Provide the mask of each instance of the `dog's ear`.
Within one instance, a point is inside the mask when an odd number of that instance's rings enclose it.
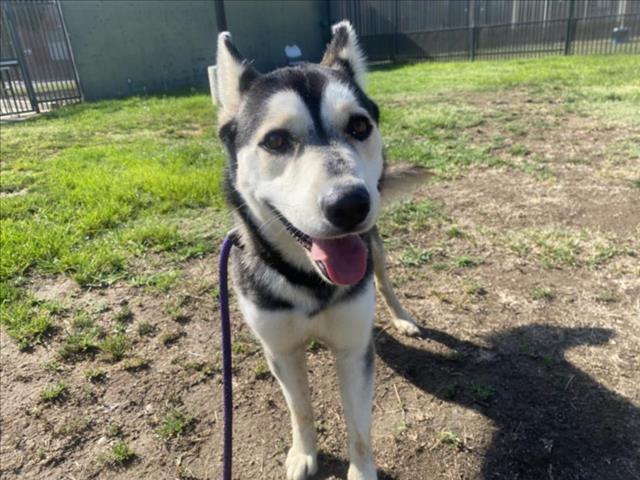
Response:
[[[234,117],[239,108],[243,95],[249,88],[259,74],[244,58],[232,42],[231,36],[229,32],[221,32],[218,37],[217,46],[216,71],[215,92],[216,100],[220,107],[220,118],[225,121]]]
[[[386,206],[397,201],[407,200],[425,183],[427,179],[433,175],[429,170],[421,166],[402,164],[395,164],[386,166],[379,184],[383,206]]]
[[[321,64],[333,68],[345,70],[355,81],[364,90],[366,73],[366,60],[358,42],[357,36],[350,22],[346,20],[344,20],[332,26],[332,30],[333,36],[325,51]]]

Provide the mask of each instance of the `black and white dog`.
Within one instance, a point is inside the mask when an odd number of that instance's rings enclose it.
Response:
[[[389,307],[394,326],[407,335],[417,334],[420,330],[396,299],[385,272],[383,246],[375,226],[381,207],[381,190],[394,182],[384,174],[383,144],[378,125],[378,106],[364,93],[365,61],[350,23],[344,21],[333,26],[333,36],[321,63],[284,68],[260,75],[240,55],[227,32],[218,35],[215,95],[219,106],[219,134],[229,153],[225,179],[227,199],[234,210],[241,246],[233,251],[232,258],[235,287],[244,319],[261,342],[272,373],[279,381],[291,414],[293,441],[286,460],[287,480],[305,479],[317,471],[316,438],[305,361],[305,344],[310,337],[323,341],[334,353],[348,432],[350,463],[348,480],[369,480],[377,478],[370,438],[372,410],[374,349],[372,339],[375,304],[373,276]]]

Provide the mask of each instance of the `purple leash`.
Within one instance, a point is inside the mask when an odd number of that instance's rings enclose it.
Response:
[[[228,284],[228,261],[230,252],[232,248],[237,242],[237,237],[236,232],[232,230],[227,235],[222,244],[219,259],[219,297],[221,318],[223,373],[224,430],[223,457],[223,480],[231,480],[232,452],[232,422],[233,418],[232,399],[232,374],[231,341]]]

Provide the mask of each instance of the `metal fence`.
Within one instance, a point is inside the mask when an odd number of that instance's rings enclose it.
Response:
[[[73,59],[58,0],[1,0],[0,6],[0,115],[9,115],[50,110],[64,104],[78,102],[82,97]]]
[[[446,0],[360,0],[356,2],[348,0],[329,0],[331,20],[347,18],[354,23],[369,61],[467,60],[535,56],[555,54],[626,53],[640,53],[640,1],[630,0]]]

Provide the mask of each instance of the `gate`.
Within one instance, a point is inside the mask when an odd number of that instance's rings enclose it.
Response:
[[[640,1],[616,0],[591,1],[586,0],[358,0],[328,0],[329,16],[332,21],[349,18],[353,23],[370,62],[398,61],[494,59],[559,54],[579,54],[640,53]]]
[[[0,116],[52,110],[64,104],[81,102],[82,98],[79,82],[60,7],[58,0],[1,0],[0,5]]]

